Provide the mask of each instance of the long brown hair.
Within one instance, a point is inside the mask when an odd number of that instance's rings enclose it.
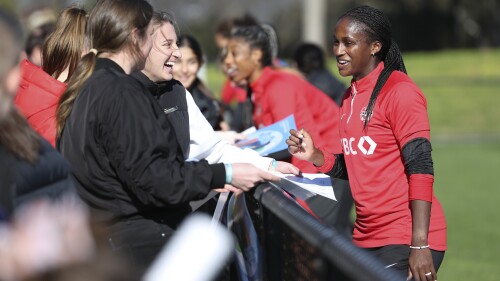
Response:
[[[143,56],[140,50],[138,43],[133,40],[129,33],[136,27],[139,31],[139,36],[143,38],[153,15],[153,8],[149,3],[143,0],[102,0],[97,2],[89,16],[87,24],[87,32],[90,48],[96,50],[96,52],[90,52],[83,56],[78,65],[75,72],[70,79],[66,90],[61,97],[58,104],[56,117],[57,121],[57,137],[59,138],[67,118],[70,114],[75,100],[82,86],[92,74],[94,69],[97,56],[102,53],[116,53],[122,50],[129,50],[134,58],[138,58]]]
[[[62,11],[57,20],[54,31],[46,40],[42,48],[42,67],[45,72],[56,78],[60,76],[68,68],[68,74],[67,79],[63,82],[68,82],[70,77],[72,76],[81,57],[82,51],[85,46],[85,32],[87,20],[87,12],[77,7],[69,7]]]
[[[22,37],[21,26],[18,20],[0,8],[0,36],[3,40],[0,40],[0,137],[0,146],[4,147],[8,152],[21,159],[33,162],[37,159],[40,142],[40,138],[23,117],[14,107],[12,101],[13,93],[10,93],[6,86],[7,79],[11,78],[9,74],[17,67],[19,67],[20,55],[20,51],[22,48]]]

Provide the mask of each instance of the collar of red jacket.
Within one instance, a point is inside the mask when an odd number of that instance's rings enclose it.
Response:
[[[356,88],[357,92],[357,93],[361,93],[374,88],[378,78],[380,74],[384,68],[384,62],[380,62],[375,69],[371,71],[368,75],[357,81],[351,80],[351,89],[352,89]],[[371,90],[370,93],[371,95]]]
[[[252,89],[253,93],[259,93],[263,92],[264,87],[268,84],[268,81],[272,80],[272,79],[274,75],[273,74],[277,72],[277,71],[273,69],[269,66],[265,67],[264,67],[261,74],[255,81],[250,84],[250,88]]]

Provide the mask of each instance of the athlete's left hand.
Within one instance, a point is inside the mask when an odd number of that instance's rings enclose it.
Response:
[[[407,280],[411,280],[412,277],[416,281],[432,281],[437,280],[437,274],[434,267],[431,252],[432,251],[428,248],[424,249],[410,249],[409,264],[408,275]]]

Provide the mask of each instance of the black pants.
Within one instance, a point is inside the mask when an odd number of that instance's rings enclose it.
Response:
[[[404,276],[405,280],[408,273],[409,261],[410,249],[408,245],[390,245],[382,247],[372,248],[365,249],[367,250],[381,261],[388,268],[392,269],[402,276]],[[445,251],[436,251],[431,249],[432,258],[434,267],[437,272],[441,264],[444,257]]]
[[[176,229],[191,209],[187,208],[177,210],[178,213],[172,212],[161,212],[157,214],[143,214],[143,216],[122,220],[108,227],[108,231],[107,242],[114,252],[128,262],[135,272],[141,275],[146,271],[171,237]]]

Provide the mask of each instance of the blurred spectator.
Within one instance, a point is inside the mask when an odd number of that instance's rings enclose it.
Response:
[[[27,55],[29,61],[36,65],[41,66],[42,64],[42,46],[45,40],[53,31],[55,26],[53,22],[49,22],[51,23],[46,23],[33,29],[28,36],[25,45],[25,51]]]
[[[331,72],[327,68],[324,53],[320,46],[312,43],[301,43],[295,50],[293,57],[295,63],[298,69],[302,72],[309,82],[326,94],[340,106],[346,87],[333,76]]]
[[[79,203],[69,198],[64,198],[58,203],[53,203],[46,200],[33,201],[17,210],[10,223],[0,224],[0,261],[0,280],[36,280],[48,272],[56,272],[67,266],[70,266],[87,261],[94,255],[94,244],[89,225],[87,210]]]
[[[31,126],[43,137],[47,140],[55,147],[56,125],[55,117],[57,104],[61,95],[66,89],[66,84],[74,72],[82,54],[86,49],[85,31],[87,18],[87,14],[85,10],[75,7],[70,7],[63,10],[59,16],[56,23],[54,32],[48,37],[43,46],[43,69],[24,59],[21,64],[22,72],[22,78],[19,89],[14,100],[15,104],[27,119]]]
[[[67,83],[72,76],[82,55],[88,51],[88,43],[85,34],[88,15],[84,9],[77,7],[68,7],[61,12],[58,17],[56,22],[54,31],[50,34],[43,45],[42,56],[42,67],[44,71],[61,82]]]
[[[225,19],[218,24],[215,31],[214,38],[215,42],[217,46],[220,50],[224,49],[226,47],[229,40],[232,28],[242,26],[247,26],[258,25],[258,21],[250,14],[244,14],[243,16],[230,18]]]
[[[41,4],[39,7],[39,5],[33,10],[28,11],[27,17],[24,20],[25,27],[28,32],[47,23],[55,22],[57,16],[54,9],[52,5],[47,5]],[[41,2],[43,1],[38,1]]]
[[[1,83],[0,94],[0,160],[1,164],[0,189],[2,194],[0,203],[4,216],[8,218],[16,207],[39,197],[48,197],[57,199],[64,194],[72,191],[73,183],[69,174],[69,166],[59,153],[55,150],[35,132],[12,104],[12,98],[17,89],[20,77],[19,62],[21,55],[21,49],[22,41],[21,28],[17,20],[2,11],[0,21],[1,27],[0,34],[2,39],[0,43],[0,52],[1,56],[0,65],[0,79]]]
[[[264,31],[268,34],[272,57],[273,67],[276,70],[284,71],[298,76],[303,77],[302,73],[296,69],[290,66],[287,61],[284,60],[279,57],[279,42],[277,33],[274,27],[268,24],[260,24]]]
[[[204,62],[201,46],[195,38],[189,35],[183,35],[178,38],[179,46],[181,55],[173,67],[173,77],[181,82],[186,89],[190,92],[196,104],[199,108],[214,130],[229,130],[229,126],[224,121],[222,115],[221,108],[211,92],[207,87],[198,77],[198,72],[203,64]]]

